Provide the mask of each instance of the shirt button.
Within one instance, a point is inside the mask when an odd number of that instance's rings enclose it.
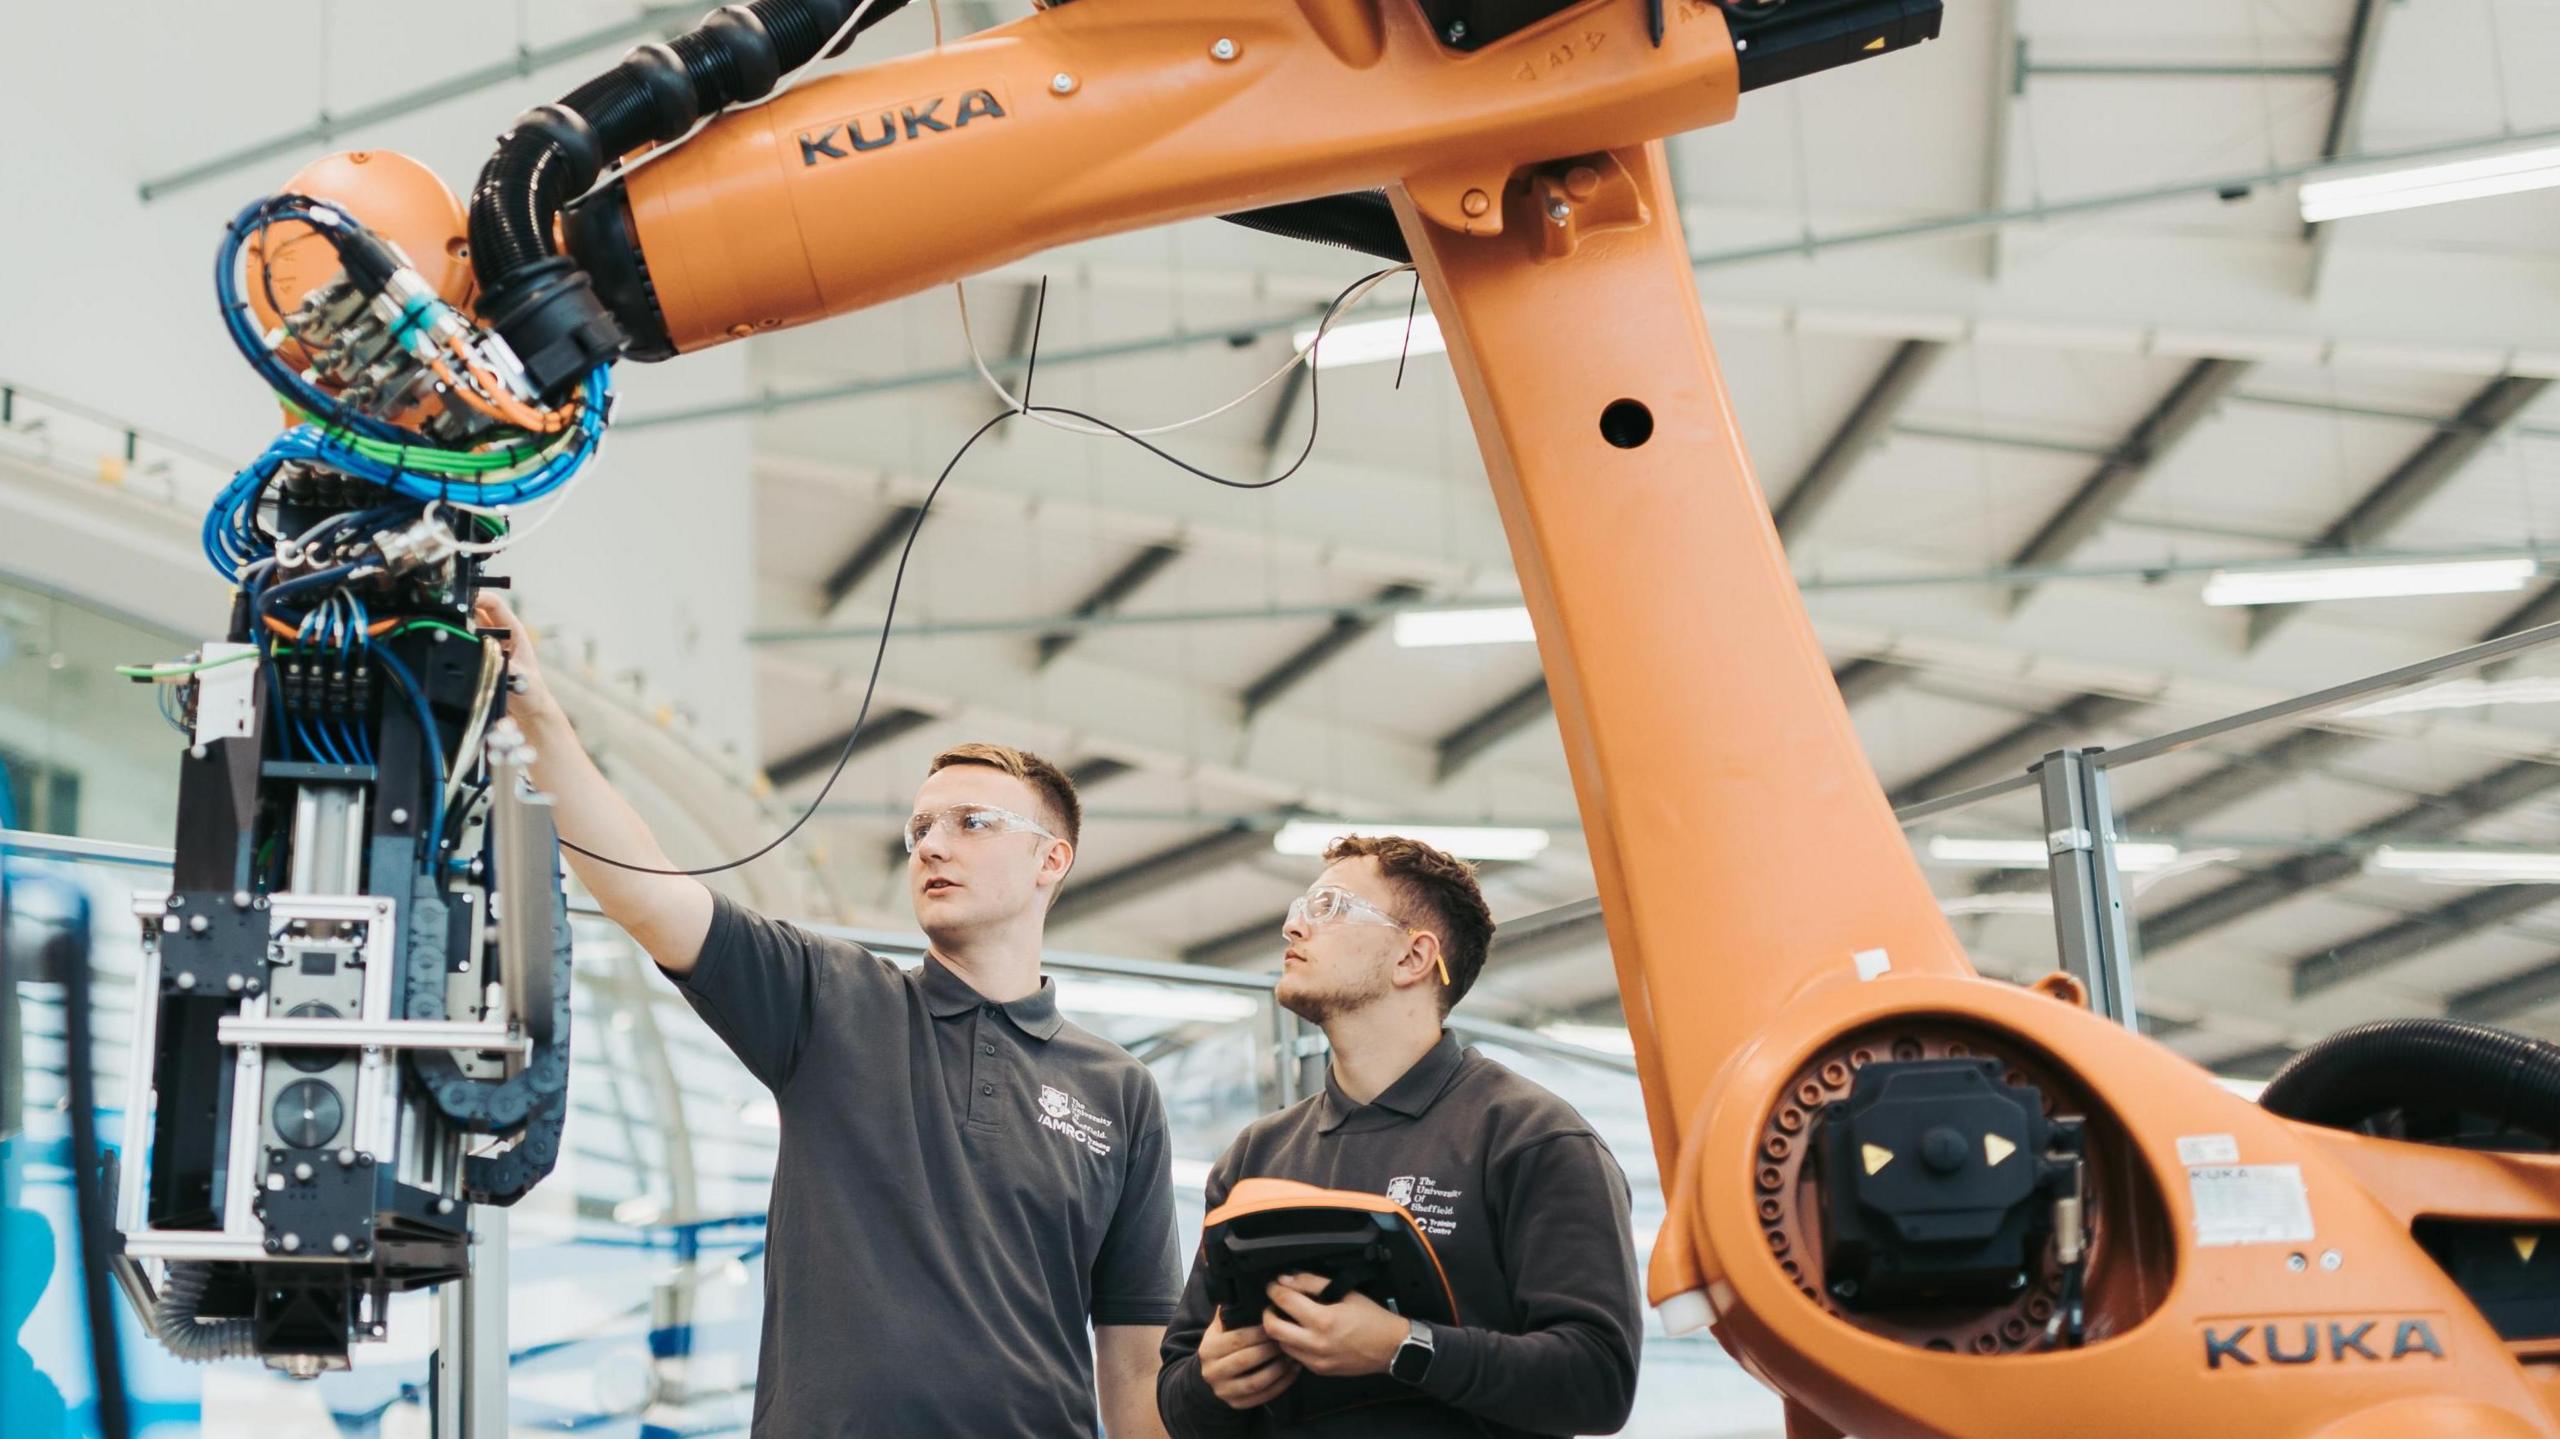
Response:
[[[990,1056],[995,1054],[995,1047],[991,1044],[981,1044],[981,1050],[982,1054]]]
[[[983,1095],[992,1095],[995,1087],[991,1084],[982,1084],[981,1091]]]

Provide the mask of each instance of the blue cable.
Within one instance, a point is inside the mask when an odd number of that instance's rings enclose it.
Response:
[[[421,437],[390,422],[350,410],[285,365],[258,330],[240,288],[241,253],[252,237],[281,221],[307,223],[335,246],[353,223],[303,196],[262,197],[237,212],[218,247],[213,278],[226,334],[252,368],[273,390],[322,423],[299,425],[278,438],[219,493],[207,513],[201,540],[209,563],[235,583],[244,567],[272,551],[272,541],[257,531],[256,497],[286,463],[312,461],[421,503],[459,498],[480,505],[523,505],[551,494],[585,467],[600,442],[611,397],[610,362],[593,367],[583,381],[574,437],[553,459],[531,474],[492,484],[421,475],[362,456],[335,437],[349,434],[396,445],[417,444]],[[398,326],[409,329],[427,321],[443,302],[419,300],[403,312]]]
[[[375,653],[385,671],[408,699],[420,729],[423,748],[432,765],[434,809],[432,821],[425,838],[422,864],[432,872],[440,855],[441,832],[445,818],[444,801],[446,769],[440,732],[415,677],[388,647],[380,647]]]
[[[350,591],[340,591],[350,613],[343,635],[340,653],[341,672],[352,671],[355,654],[360,648],[370,652],[371,640],[367,631],[370,621],[369,613],[360,598]],[[371,766],[375,758],[361,713],[341,720],[341,730],[349,750],[358,763]]]
[[[298,197],[267,196],[250,203],[226,227],[224,239],[218,247],[214,275],[217,297],[226,330],[244,358],[269,385],[304,411],[365,436],[394,443],[408,442],[412,437],[385,421],[346,410],[302,377],[285,368],[253,325],[249,306],[239,293],[238,259],[249,238],[280,220],[300,220],[334,241],[344,221],[299,202]]]

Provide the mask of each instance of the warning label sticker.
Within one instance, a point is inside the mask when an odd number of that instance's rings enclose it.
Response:
[[[2222,1165],[2236,1165],[2239,1161],[2239,1151],[2235,1136],[2227,1134],[2183,1135],[2176,1140],[2176,1147],[2180,1163],[2185,1166]]]
[[[2217,1165],[2190,1167],[2188,1175],[2198,1246],[2307,1242],[2317,1237],[2299,1165]]]

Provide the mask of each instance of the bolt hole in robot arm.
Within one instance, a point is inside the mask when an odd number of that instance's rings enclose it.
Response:
[[[1707,338],[1660,141],[1731,118],[1757,89],[1902,51],[1975,16],[1933,0],[1077,0],[921,53],[808,79],[895,0],[767,0],[728,9],[516,120],[461,207],[433,174],[391,153],[332,156],[240,214],[215,275],[225,324],[296,420],[215,504],[206,546],[241,589],[226,639],[136,678],[181,689],[188,728],[175,883],[140,906],[152,940],[138,1044],[160,1107],[123,1169],[123,1247],[172,1349],[317,1370],[369,1335],[388,1292],[457,1274],[468,1204],[508,1202],[541,1177],[559,1144],[569,974],[551,839],[504,722],[504,659],[468,619],[484,566],[588,463],[610,418],[611,369],[854,311],[1078,240],[1212,215],[1413,265],[1440,321],[1528,598],[1585,824],[1669,1205],[1649,1288],[1674,1328],[1702,1326],[1786,1399],[1795,1435],[2560,1436],[2560,1051],[2508,1033],[2426,1021],[2348,1032],[2306,1054],[2256,1105],[2060,993],[1979,979],[1944,921],[1860,752],[1751,472]]]

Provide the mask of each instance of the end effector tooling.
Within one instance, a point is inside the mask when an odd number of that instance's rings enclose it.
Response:
[[[371,765],[320,765],[262,754],[254,704],[248,734],[199,734],[186,756],[176,883],[135,901],[144,930],[129,1115],[150,1116],[121,1157],[119,1276],[160,1340],[185,1360],[255,1356],[302,1377],[345,1365],[349,1343],[384,1336],[388,1295],[464,1276],[472,1204],[512,1204],[550,1171],[558,1152],[568,1085],[570,938],[548,805],[524,780],[530,757],[510,722],[484,723],[503,692],[495,644],[423,643],[414,670],[428,710],[480,703],[475,748],[452,759],[463,793],[434,835],[430,772],[418,746],[383,742]]]

